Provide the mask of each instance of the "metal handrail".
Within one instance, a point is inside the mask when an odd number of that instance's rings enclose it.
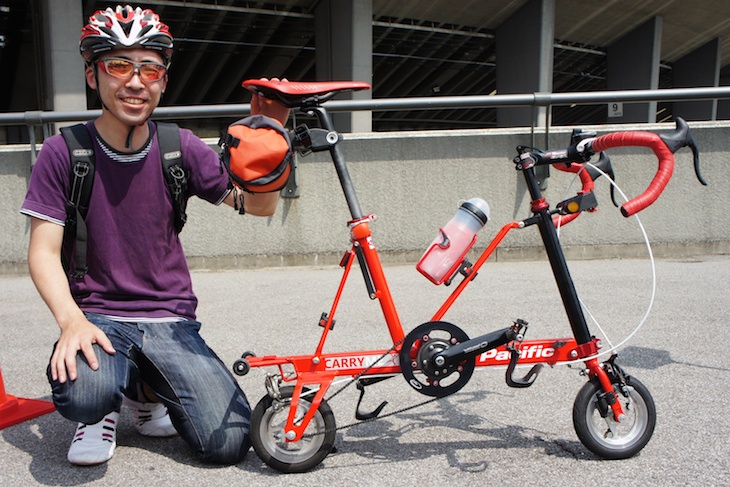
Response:
[[[627,102],[674,101],[692,101],[696,100],[730,98],[730,87],[706,87],[704,88],[679,88],[655,90],[632,90],[589,92],[512,94],[449,96],[347,100],[333,100],[328,102],[327,109],[332,112],[448,109],[503,107],[508,106],[547,107],[558,105]],[[10,113],[0,113],[0,125],[26,125],[28,129],[31,149],[31,166],[35,163],[37,155],[35,127],[53,123],[91,120],[101,115],[101,110],[86,110],[65,112],[45,111],[33,111]],[[238,117],[250,113],[250,104],[220,104],[212,105],[169,107],[157,107],[152,116],[156,119]],[[537,118],[534,112],[532,127],[532,135],[534,140]],[[549,111],[545,115],[545,129],[549,130]]]
[[[374,111],[476,108],[515,106],[542,107],[558,105],[624,102],[677,101],[689,101],[730,98],[730,87],[708,87],[706,88],[681,88],[650,90],[632,90],[589,92],[513,94],[417,97],[407,98],[391,98],[359,100],[333,100],[327,103],[327,111]],[[102,110],[86,110],[65,112],[47,111],[35,111],[8,113],[0,113],[0,125],[38,125],[53,123],[89,120],[98,117]],[[153,114],[154,119],[227,117],[243,115],[250,112],[250,104],[220,104],[216,105],[181,106],[177,107],[158,107]]]

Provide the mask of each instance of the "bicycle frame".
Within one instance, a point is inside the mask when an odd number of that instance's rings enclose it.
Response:
[[[368,414],[359,411],[366,385],[400,374],[417,392],[436,399],[455,393],[467,384],[476,366],[507,366],[506,381],[509,387],[531,387],[544,364],[583,362],[588,380],[579,391],[573,405],[573,426],[580,441],[593,453],[607,459],[627,459],[642,450],[652,436],[656,422],[656,409],[649,389],[615,363],[616,354],[599,364],[600,341],[591,335],[555,228],[597,207],[593,181],[602,174],[614,176],[605,149],[624,146],[644,146],[652,149],[658,161],[658,170],[646,190],[619,207],[626,218],[651,205],[665,189],[674,168],[674,153],[684,146],[692,148],[696,177],[705,184],[699,170],[699,151],[686,122],[678,117],[676,131],[666,134],[636,131],[614,132],[600,136],[574,129],[569,147],[545,152],[520,146],[513,161],[524,178],[531,200],[531,217],[504,225],[473,265],[465,259],[448,271],[455,273],[444,282],[450,285],[458,275],[464,276],[430,320],[405,334],[369,226],[376,216],[363,214],[339,145],[341,139],[322,104],[341,91],[369,89],[368,83],[348,81],[313,83],[265,80],[244,80],[244,87],[316,117],[321,128],[311,129],[303,124],[291,132],[292,146],[312,152],[329,151],[351,215],[348,225],[352,247],[345,252],[340,264],[344,271],[331,308],[319,318],[323,331],[314,353],[307,355],[257,357],[246,352],[233,366],[234,373],[244,375],[253,367],[278,367],[279,374],[266,374],[267,393],[252,410],[250,435],[253,447],[263,461],[280,472],[304,472],[316,466],[330,453],[335,441],[336,424],[328,402],[353,382],[361,392],[354,417],[359,420],[377,419],[387,402]],[[537,225],[572,332],[572,338],[524,340],[527,323],[519,318],[510,326],[471,339],[457,326],[442,319],[510,231]],[[393,346],[386,349],[324,353],[324,345],[334,324],[338,306],[356,259],[359,263],[369,297],[379,302]],[[583,186],[576,196],[557,203],[553,210],[543,197],[534,170],[544,164],[578,175]],[[535,364],[523,378],[513,377],[517,364]],[[337,377],[349,377],[344,386],[324,398]],[[595,165],[585,164],[597,153],[601,157]],[[387,416],[416,407],[411,406],[382,415]],[[463,248],[458,247],[459,259],[463,259]]]
[[[312,355],[246,357],[250,367],[278,367],[282,382],[296,382],[285,429],[287,441],[299,441],[335,378],[343,376],[353,377],[393,375],[401,373],[399,361],[399,346],[405,335],[377,250],[372,240],[370,224],[376,216],[363,214],[344,159],[338,146],[339,137],[333,129],[331,120],[324,107],[314,106],[307,110],[317,116],[322,128],[322,133],[312,129],[313,151],[329,150],[353,220],[348,223],[352,246],[344,255],[340,264],[344,271],[330,312],[322,315],[320,322],[323,329],[318,345]],[[547,204],[542,197],[533,166],[522,169],[532,200],[532,210],[534,217],[529,220],[509,223],[501,229],[475,263],[463,272],[465,276],[430,320],[436,321],[442,318],[510,231],[536,224],[539,229],[573,333],[574,338],[545,339],[521,341],[509,334],[495,345],[494,334],[477,337],[464,343],[465,347],[471,347],[470,354],[477,355],[476,366],[498,366],[511,365],[510,374],[517,362],[529,364],[547,364],[584,359],[590,377],[599,377],[605,392],[613,392],[611,381],[596,358],[600,343],[590,334]],[[359,263],[370,299],[378,300],[394,346],[388,349],[334,353],[323,353],[325,342],[332,327],[342,293],[356,259]],[[304,417],[297,417],[297,405],[305,387],[315,390],[310,407]],[[617,422],[624,412],[618,400],[610,405]],[[293,373],[287,371],[287,367],[293,367]]]

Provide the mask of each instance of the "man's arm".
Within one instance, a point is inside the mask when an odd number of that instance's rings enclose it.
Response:
[[[76,361],[77,351],[82,351],[92,369],[96,370],[99,365],[91,344],[98,343],[109,355],[116,352],[106,335],[97,327],[88,321],[72,297],[60,259],[64,228],[55,223],[31,217],[31,229],[28,261],[31,277],[39,293],[53,315],[61,331],[59,339],[50,362],[52,378],[62,383],[68,379],[75,380],[77,376]]]
[[[280,193],[278,191],[269,193],[252,193],[246,192],[235,186],[225,199],[224,203],[232,207],[236,208],[236,201],[239,205],[243,195],[244,210],[246,214],[250,214],[256,216],[270,216],[274,214],[278,203]]]
[[[236,202],[240,202],[240,195],[243,195],[243,200],[245,213],[257,216],[270,216],[274,214],[279,200],[279,192],[263,193],[250,193],[242,191],[240,188],[235,187],[229,194],[223,202],[232,207],[236,207]],[[290,115],[290,109],[285,107],[276,101],[265,97],[254,92],[251,102],[251,115],[264,115],[277,120],[283,125],[285,125]]]

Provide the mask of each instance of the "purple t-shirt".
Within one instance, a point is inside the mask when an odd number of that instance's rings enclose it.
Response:
[[[87,127],[94,141],[95,169],[94,184],[86,220],[88,231],[87,264],[90,271],[82,280],[69,279],[71,291],[81,310],[115,316],[135,318],[158,318],[179,317],[194,319],[197,301],[192,289],[191,278],[180,240],[175,232],[172,201],[164,179],[155,125],[151,123],[152,141],[146,156],[137,162],[118,162],[109,157],[99,145],[93,123],[87,123]],[[21,209],[21,213],[63,225],[66,217],[66,201],[70,186],[70,156],[62,136],[56,135],[45,141],[32,172],[26,197]],[[216,153],[190,131],[183,128],[180,132],[183,165],[189,173],[188,196],[194,195],[218,205],[229,192],[228,175],[221,171]]]

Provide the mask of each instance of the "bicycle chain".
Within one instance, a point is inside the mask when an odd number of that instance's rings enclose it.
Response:
[[[358,380],[383,359],[396,349],[399,346],[404,342],[406,337],[404,336],[401,340],[396,343],[376,360],[370,365],[363,369],[359,374],[355,375],[352,379],[339,389],[333,393],[330,397],[325,399],[328,402],[335,397],[345,389]]]
[[[372,422],[402,413],[419,407],[441,399],[441,397],[434,397],[425,401],[393,411],[389,413],[372,418],[354,422],[346,425],[336,427],[331,429],[327,429],[321,432],[302,435],[302,438],[306,438],[323,435],[330,432],[343,430],[362,424]]]
[[[306,438],[323,435],[333,431],[340,431],[360,424],[372,422],[411,410],[435,401],[442,397],[434,397],[425,401],[393,411],[384,415],[380,415],[376,417],[359,421],[345,425],[325,430],[320,432],[307,434],[302,435],[302,438]],[[354,377],[348,382],[330,396],[324,400],[329,402],[335,397],[352,384],[358,380],[372,368],[404,342],[406,337],[404,336],[400,341],[396,343],[375,361]]]

